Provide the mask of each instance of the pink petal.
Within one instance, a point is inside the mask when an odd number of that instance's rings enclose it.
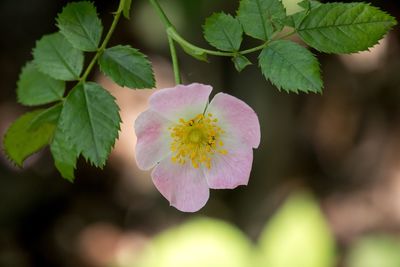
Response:
[[[253,150],[250,146],[240,145],[236,145],[230,141],[225,140],[224,149],[229,152],[225,155],[217,154],[213,155],[212,164],[210,169],[204,168],[204,173],[206,177],[209,187],[213,189],[232,189],[240,185],[247,185],[249,179],[252,166],[253,156]]]
[[[168,158],[160,162],[155,168],[152,173],[152,178],[155,185],[162,195],[169,201],[171,205],[184,212],[195,212],[202,208],[206,203],[209,197],[209,189],[202,170],[193,168],[190,163],[182,165],[174,163]]]
[[[257,148],[260,143],[260,127],[257,115],[253,109],[240,99],[224,93],[217,93],[208,106],[207,111],[213,114],[217,118],[219,119],[219,124],[228,135],[234,135],[238,137],[240,141],[252,147]]]
[[[158,162],[169,155],[170,151],[170,141],[171,139],[169,135],[168,127],[171,123],[154,111],[148,110],[139,115],[135,122],[134,126],[137,139],[136,150],[135,148],[136,155],[136,159],[138,167],[143,170],[149,170]]]
[[[212,90],[211,86],[195,83],[188,85],[177,85],[176,87],[163,89],[153,94],[149,99],[150,108],[167,118],[173,121],[177,121],[179,118],[190,119],[203,112],[208,102],[209,96]]]

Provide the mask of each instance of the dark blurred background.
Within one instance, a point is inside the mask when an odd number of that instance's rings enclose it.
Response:
[[[16,168],[7,159],[3,152],[0,156],[0,266],[94,266],[136,266],[132,258],[124,262],[120,258],[121,250],[130,255],[139,255],[154,236],[195,216],[205,216],[222,220],[242,231],[255,247],[264,226],[280,208],[288,196],[300,190],[311,192],[321,208],[324,219],[334,238],[335,246],[333,267],[359,267],[348,259],[357,244],[366,237],[378,235],[389,240],[388,250],[400,251],[398,241],[400,229],[400,34],[397,26],[381,42],[369,51],[352,55],[329,55],[316,53],[321,63],[325,87],[322,95],[281,93],[263,78],[257,66],[257,54],[251,57],[253,64],[238,75],[229,58],[210,57],[210,63],[199,62],[179,50],[179,57],[185,82],[199,82],[213,85],[215,91],[223,91],[241,98],[257,111],[262,128],[262,144],[255,152],[252,174],[249,185],[235,190],[213,190],[206,206],[195,215],[177,211],[154,189],[148,172],[140,172],[135,165],[133,123],[138,114],[146,108],[146,101],[152,90],[137,91],[118,87],[95,71],[91,78],[102,83],[117,99],[120,106],[123,123],[120,138],[104,170],[93,168],[81,158],[76,173],[77,180],[72,184],[62,179],[55,169],[48,148],[28,158],[23,169]],[[31,57],[31,50],[42,35],[56,31],[55,17],[69,1],[39,0],[0,0],[0,132],[2,137],[11,122],[28,109],[16,103],[16,83],[20,69]],[[148,55],[155,69],[158,88],[173,86],[173,79],[166,37],[162,26],[147,0],[133,1],[131,20],[122,19],[110,44],[130,44]],[[237,1],[165,0],[160,2],[182,36],[196,44],[206,47],[201,28],[205,18],[215,12],[223,10],[234,14],[238,6]],[[111,12],[116,10],[119,1],[95,0],[96,5],[106,30],[112,21]],[[370,2],[400,19],[400,1],[372,1]],[[295,1],[285,0],[288,11],[295,11]],[[381,263],[370,267],[400,266],[395,258],[389,266]],[[255,45],[254,41],[245,39],[243,47]],[[383,258],[394,257],[383,248]]]

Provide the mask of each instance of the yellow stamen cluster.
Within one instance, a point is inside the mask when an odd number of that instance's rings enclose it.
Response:
[[[210,169],[212,156],[216,153],[224,155],[228,152],[222,148],[225,144],[221,141],[221,137],[225,132],[217,125],[218,119],[214,118],[212,114],[209,113],[205,115],[201,114],[187,121],[181,118],[177,124],[169,128],[171,132],[172,141],[171,146],[172,155],[171,160],[175,163],[184,164],[188,161],[190,161],[194,168],[199,168],[202,163],[206,168]]]

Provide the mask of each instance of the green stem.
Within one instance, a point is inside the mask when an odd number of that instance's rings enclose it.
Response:
[[[81,81],[79,82],[83,82],[85,81],[95,65],[98,59],[102,54],[106,48],[108,43],[114,32],[120,18],[123,11],[125,0],[120,0],[119,6],[117,11],[115,13],[113,21],[100,47],[98,48],[96,53],[87,67],[85,71],[79,80]]]
[[[173,69],[175,81],[176,84],[181,84],[182,82],[179,68],[179,64],[175,47],[174,41],[168,34],[168,39],[170,50],[173,65]]]

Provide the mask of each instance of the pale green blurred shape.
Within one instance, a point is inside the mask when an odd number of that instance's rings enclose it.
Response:
[[[335,249],[335,241],[315,199],[311,195],[304,193],[297,193],[289,198],[283,206],[266,226],[261,235],[259,243],[259,249],[258,266],[273,267],[334,267],[336,262]]]
[[[303,9],[297,4],[303,0],[282,0],[283,5],[285,6],[286,12],[289,16],[290,15],[303,10]]]
[[[357,241],[350,251],[348,256],[346,260],[346,266],[349,267],[400,267],[400,241],[394,238],[389,236],[378,235],[374,236],[365,237]]]
[[[194,219],[182,225],[166,231],[155,237],[138,266],[143,267],[253,267],[252,261],[252,246],[247,238],[236,228],[222,221],[205,218]]]

